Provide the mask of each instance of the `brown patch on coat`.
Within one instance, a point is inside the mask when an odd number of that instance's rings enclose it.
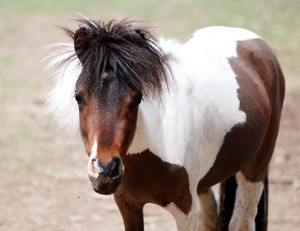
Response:
[[[276,58],[267,44],[262,39],[250,39],[252,40],[240,41],[237,44],[237,57],[229,58],[229,62],[236,75],[239,86],[238,95],[240,102],[240,110],[245,111],[247,119],[245,123],[234,126],[230,132],[225,137],[224,141],[213,166],[202,180],[198,183],[198,189],[211,186],[230,177],[241,170],[247,179],[254,182],[263,180],[267,173],[268,167],[274,148],[278,132],[281,113],[285,90],[284,77],[279,64]]]
[[[188,214],[191,208],[192,200],[189,188],[189,184],[188,175],[184,167],[179,166],[172,164],[163,161],[149,150],[146,150],[139,154],[128,154],[122,158],[125,169],[122,182],[115,194],[119,202],[125,200],[133,209],[142,208],[145,203],[153,203],[164,207],[173,202],[183,213]],[[122,205],[119,209],[122,210]]]

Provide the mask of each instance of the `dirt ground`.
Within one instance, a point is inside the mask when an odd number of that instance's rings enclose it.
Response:
[[[0,231],[7,231],[21,230],[26,231],[42,230],[47,231],[92,231],[107,230],[111,231],[124,230],[120,214],[111,196],[100,196],[93,192],[86,174],[87,157],[78,134],[70,135],[56,129],[49,116],[44,114],[45,109],[43,103],[49,89],[47,74],[42,71],[44,65],[39,63],[46,53],[42,46],[58,41],[63,38],[62,34],[57,32],[57,28],[48,26],[58,23],[64,25],[65,21],[57,21],[54,16],[37,16],[30,18],[26,18],[18,29],[4,28],[4,24],[0,21],[0,26],[2,33],[0,39],[0,75],[4,76],[0,83],[0,191]],[[278,142],[270,168],[270,176],[269,231],[300,230],[300,106],[300,79],[293,73],[287,77],[287,92]],[[162,209],[153,205],[148,205],[145,210],[145,226],[148,231],[160,230],[165,231],[176,230],[174,221],[170,215]],[[16,20],[17,16],[9,17],[11,21]]]

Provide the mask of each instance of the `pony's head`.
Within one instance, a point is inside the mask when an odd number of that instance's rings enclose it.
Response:
[[[127,21],[113,21],[106,23],[87,20],[81,20],[79,28],[75,31],[66,30],[73,40],[75,54],[69,58],[70,61],[79,60],[80,73],[75,84],[73,101],[77,101],[79,112],[79,125],[86,151],[89,156],[88,169],[89,177],[96,192],[103,194],[110,194],[116,191],[121,181],[125,170],[123,166],[122,159],[126,154],[135,132],[139,105],[144,98],[155,96],[159,96],[167,80],[168,58],[158,46],[155,40],[147,29],[135,23]]]

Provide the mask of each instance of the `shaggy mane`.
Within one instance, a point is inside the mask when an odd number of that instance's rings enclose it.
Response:
[[[101,84],[103,76],[107,76],[106,73],[113,70],[119,80],[124,81],[129,87],[142,93],[144,97],[156,94],[159,96],[165,83],[167,86],[167,76],[169,68],[168,56],[164,52],[159,46],[155,38],[153,37],[148,28],[136,22],[126,20],[118,21],[111,21],[106,24],[101,21],[85,20],[79,20],[79,28],[75,31],[65,29],[74,42],[75,51],[81,62],[83,67],[87,67],[91,76],[86,79],[89,90],[95,88]]]

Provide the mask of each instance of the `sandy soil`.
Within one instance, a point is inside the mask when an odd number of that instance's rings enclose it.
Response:
[[[62,38],[55,27],[48,27],[54,23],[64,25],[66,21],[59,21],[53,16],[47,16],[36,16],[24,19],[23,23],[14,29],[5,28],[5,24],[0,22],[0,48],[1,58],[0,75],[4,76],[0,83],[0,126],[0,230],[21,230],[25,231],[42,230],[46,231],[107,230],[123,230],[122,220],[112,197],[100,196],[93,192],[86,174],[87,157],[78,134],[68,135],[56,130],[49,117],[43,114],[45,109],[43,103],[49,88],[45,74],[42,70],[43,65],[39,64],[45,53],[41,46],[58,41]],[[269,217],[269,231],[300,230],[300,125],[299,121],[300,115],[300,94],[299,90],[300,82],[295,76],[291,75],[287,77],[287,93],[278,142],[270,168],[270,194]],[[175,230],[175,224],[171,216],[161,208],[150,204],[145,211],[145,218],[146,230]],[[9,20],[13,22],[19,20],[17,15]]]

